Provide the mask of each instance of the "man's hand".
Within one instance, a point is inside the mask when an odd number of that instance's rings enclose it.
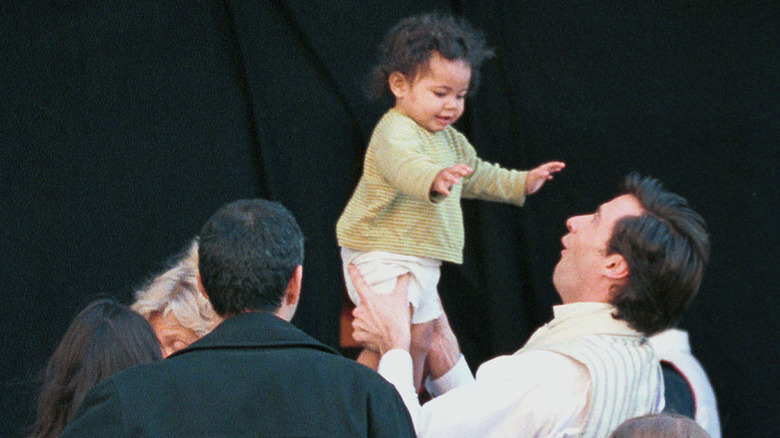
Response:
[[[431,190],[433,192],[437,192],[448,197],[453,186],[459,183],[460,179],[473,173],[473,169],[465,164],[460,163],[451,167],[441,170],[437,175],[432,185]]]
[[[403,349],[409,352],[411,340],[411,315],[407,295],[407,285],[410,275],[406,274],[399,277],[393,292],[389,294],[378,294],[371,290],[356,267],[349,265],[348,271],[358,294],[360,298],[360,305],[353,310],[353,338],[365,347],[371,350],[378,351],[381,355],[393,349]]]
[[[438,379],[448,372],[458,361],[461,355],[458,343],[449,323],[446,314],[443,313],[434,323],[434,331],[426,360],[427,369],[431,379]]]
[[[530,195],[536,193],[543,185],[547,180],[551,180],[554,174],[560,171],[565,167],[565,163],[556,161],[552,161],[541,165],[529,171],[525,183],[525,191],[526,195]]]

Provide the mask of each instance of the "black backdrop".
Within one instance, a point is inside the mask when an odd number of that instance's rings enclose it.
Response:
[[[567,170],[520,209],[498,204],[464,201],[467,241],[464,265],[444,267],[440,293],[472,368],[494,355],[515,351],[535,328],[551,317],[551,305],[559,302],[549,281],[567,216],[590,210],[613,195],[622,176],[632,169],[659,177],[672,189],[686,196],[709,222],[713,249],[712,262],[700,294],[682,323],[691,333],[693,348],[711,376],[719,401],[725,436],[775,436],[778,431],[778,267],[776,218],[778,214],[778,7],[772,2],[684,2],[462,1],[333,2],[329,1],[8,1],[0,5],[0,226],[2,339],[0,436],[15,435],[32,420],[35,379],[76,311],[96,296],[110,295],[129,303],[132,290],[185,245],[215,208],[232,199],[260,196],[280,201],[295,213],[307,237],[304,295],[294,323],[324,342],[336,346],[343,293],[334,224],[356,183],[368,134],[388,102],[369,104],[360,94],[360,80],[374,61],[374,50],[385,29],[405,15],[435,9],[461,15],[485,31],[498,56],[484,65],[482,85],[459,124],[485,159],[524,169],[554,158],[567,161]]]

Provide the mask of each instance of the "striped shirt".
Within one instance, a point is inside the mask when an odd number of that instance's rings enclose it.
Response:
[[[563,354],[585,366],[590,377],[591,385],[587,415],[579,436],[586,437],[605,437],[627,419],[661,411],[663,407],[663,380],[659,362],[649,341],[639,333],[630,328],[626,322],[612,318],[615,308],[607,304],[579,303],[571,315],[558,318],[535,333],[518,354],[539,349]]]
[[[383,251],[412,256],[431,258],[461,264],[464,241],[463,223],[460,197],[511,203],[520,206],[525,201],[525,180],[527,172],[506,169],[479,159],[466,137],[450,126],[439,132],[430,132],[392,108],[384,115],[375,128],[365,156],[362,176],[351,198],[337,223],[337,238],[339,246],[361,251]],[[430,192],[431,187],[439,171],[459,163],[469,165],[475,171],[453,188],[449,197]]]
[[[606,437],[625,419],[660,411],[663,407],[663,383],[659,364],[648,341],[624,322],[612,318],[615,308],[609,304],[588,302],[554,306],[555,319],[535,332],[524,347],[514,354],[501,356],[483,363],[473,378],[463,356],[447,374],[426,386],[436,397],[420,406],[413,384],[411,358],[405,350],[392,350],[382,356],[378,369],[381,375],[396,386],[413,419],[418,437],[449,437],[454,438],[491,437]]]

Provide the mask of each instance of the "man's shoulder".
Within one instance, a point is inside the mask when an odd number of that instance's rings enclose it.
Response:
[[[392,386],[374,370],[353,360],[338,354],[332,354],[327,352],[316,350],[307,350],[304,354],[308,357],[312,364],[314,366],[337,373],[348,375],[355,380],[362,380],[371,383],[378,384],[383,386],[388,385]]]
[[[170,369],[171,362],[160,361],[152,363],[135,366],[121,371],[107,378],[96,385],[90,392],[95,394],[100,402],[109,401],[123,407],[126,403],[134,404],[134,400],[147,399],[155,399],[160,396],[154,393],[162,391],[164,386],[172,381],[171,376],[177,374]]]
[[[387,436],[412,436],[410,419],[395,388],[373,371],[346,358],[316,350],[295,348],[287,354],[264,357],[270,362],[259,366],[247,365],[258,362],[252,355],[209,368],[207,375],[192,358],[196,356],[168,359],[156,366],[135,369],[113,376],[90,391],[66,436],[187,436],[193,436],[192,431],[219,431],[226,436],[238,436],[242,433],[226,431],[272,431],[279,436],[312,436],[312,426],[306,420],[313,416],[322,419],[319,425],[323,436],[346,436],[345,429],[368,430],[372,427],[390,428]],[[233,356],[234,350],[223,356]],[[194,436],[208,436],[205,432]],[[208,358],[218,359],[209,353]]]
[[[354,382],[357,386],[394,388],[375,371],[351,359],[345,357],[330,347],[304,334],[298,328],[291,328],[292,332],[302,334],[298,337],[291,337],[277,343],[259,343],[252,345],[213,346],[198,348],[121,376],[121,385],[133,386],[159,382],[170,386],[182,381],[181,385],[187,385],[190,380],[202,380],[198,377],[216,372],[226,378],[237,368],[262,374],[272,374],[284,379],[293,378],[295,373],[305,370],[309,376],[306,380],[311,384],[317,382],[324,383],[333,381]]]

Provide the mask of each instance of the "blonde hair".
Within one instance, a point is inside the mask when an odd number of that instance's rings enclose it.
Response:
[[[154,278],[143,287],[135,293],[135,302],[130,307],[149,321],[154,314],[159,314],[164,317],[171,313],[176,317],[181,325],[192,330],[200,337],[210,332],[220,321],[212,306],[198,285],[198,239],[194,238],[186,253],[171,268]]]

